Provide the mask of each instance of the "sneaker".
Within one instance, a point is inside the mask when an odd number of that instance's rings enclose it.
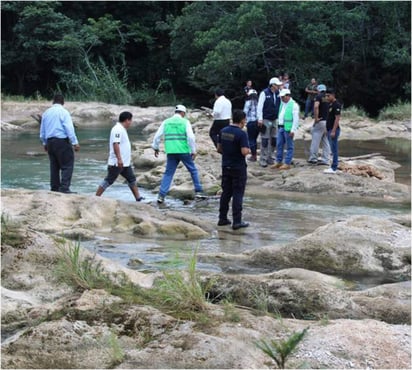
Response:
[[[164,203],[164,197],[159,195],[157,201],[158,204],[160,204]]]
[[[310,164],[318,164],[318,161],[315,159],[310,160],[306,161]]]
[[[138,202],[140,202],[145,199],[143,196],[141,196],[135,200]]]
[[[195,197],[196,200],[202,200],[207,199],[207,196],[201,192],[196,192]]]
[[[331,168],[327,168],[329,169],[325,169],[323,172],[323,173],[328,174],[336,174],[336,171]]]
[[[234,224],[232,225],[232,229],[235,230],[242,228],[245,228],[249,226],[249,223],[245,222],[241,222],[241,223]]]
[[[225,226],[231,224],[231,221],[227,219],[223,220],[219,220],[217,224],[219,226]]]
[[[267,163],[263,162],[258,163],[260,164],[260,166],[264,168],[267,167]]]
[[[281,167],[282,165],[282,163],[277,163],[273,165],[269,168],[273,169],[277,169]]]
[[[255,162],[257,161],[257,157],[256,155],[252,155],[248,157],[247,160],[251,162]]]

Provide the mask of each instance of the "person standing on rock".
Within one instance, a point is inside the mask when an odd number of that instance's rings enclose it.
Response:
[[[218,137],[221,129],[229,125],[231,117],[232,111],[232,105],[231,101],[224,96],[224,89],[218,88],[215,92],[215,97],[216,99],[213,108],[213,116],[214,120],[209,132],[209,135],[213,142],[216,148],[217,147]]]
[[[245,158],[250,152],[248,138],[247,134],[243,129],[246,123],[246,114],[241,110],[233,110],[233,123],[221,130],[217,149],[222,155],[222,193],[220,199],[219,217],[218,226],[223,226],[231,224],[228,218],[229,204],[232,198],[232,211],[233,221],[232,226],[233,230],[248,227],[250,224],[242,221],[242,207],[247,178],[247,166]]]
[[[157,202],[160,204],[164,202],[165,197],[169,191],[177,167],[181,161],[191,175],[195,190],[195,199],[199,200],[207,198],[203,193],[203,189],[199,177],[198,171],[194,162],[196,155],[196,146],[195,137],[189,120],[185,118],[186,112],[186,107],[178,104],[175,108],[175,115],[165,120],[158,129],[153,139],[152,146],[155,152],[156,159],[159,154],[160,139],[164,136],[164,144],[167,157],[166,169],[163,175],[160,186]]]
[[[276,122],[278,115],[280,104],[279,90],[283,83],[276,77],[272,77],[269,82],[269,87],[262,91],[259,96],[257,108],[257,113],[258,125],[261,135],[261,139],[260,158],[259,162],[260,166],[265,167],[274,163],[274,155],[276,144],[276,139],[277,129]]]
[[[318,92],[317,89],[317,82],[315,78],[312,78],[310,84],[306,85],[305,92],[307,93],[307,97],[305,103],[305,108],[303,120],[304,120],[308,117],[309,113],[309,111],[313,117],[314,111],[314,100]]]
[[[294,136],[299,126],[299,105],[292,99],[290,89],[282,89],[280,92],[280,96],[282,101],[279,112],[277,143],[277,147],[276,164],[270,167],[282,170],[287,170],[291,168],[294,152]],[[283,163],[284,149],[285,143],[287,148],[284,165]]]
[[[119,122],[117,122],[111,130],[110,137],[107,175],[96,191],[96,196],[101,196],[106,189],[113,184],[118,177],[120,175],[126,179],[127,183],[137,202],[141,202],[144,198],[140,194],[136,183],[136,179],[131,162],[131,143],[130,143],[127,131],[132,123],[132,113],[128,112],[122,112],[119,116]]]
[[[245,101],[244,109],[243,110],[246,115],[247,121],[247,130],[249,142],[249,146],[251,151],[251,156],[247,159],[252,162],[257,162],[257,138],[259,134],[259,130],[257,124],[257,106],[258,96],[256,90],[250,89],[248,93],[249,99]]]
[[[336,174],[338,165],[338,139],[340,135],[340,125],[339,125],[341,113],[341,104],[337,101],[336,96],[334,89],[326,89],[326,98],[329,102],[328,113],[326,124],[327,132],[328,137],[332,153],[332,166],[329,168],[324,170],[324,173],[329,174]]]
[[[310,149],[310,154],[308,162],[312,164],[325,165],[329,165],[330,161],[330,146],[329,141],[327,135],[326,124],[327,114],[328,116],[329,103],[326,97],[326,86],[323,84],[319,84],[318,87],[319,94],[315,97],[314,110],[314,121],[313,126],[311,130],[312,138]],[[322,145],[322,159],[318,162],[318,152],[321,143]]]
[[[54,95],[52,107],[46,110],[42,116],[40,130],[40,139],[46,152],[48,153],[50,165],[50,183],[51,191],[66,193],[73,193],[70,189],[71,182],[74,166],[74,151],[79,151],[80,148],[70,113],[63,107],[64,103],[64,96],[59,93]]]

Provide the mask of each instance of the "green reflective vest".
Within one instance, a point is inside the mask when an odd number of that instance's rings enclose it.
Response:
[[[187,119],[180,116],[174,116],[164,121],[164,130],[165,150],[167,154],[190,153],[190,149],[188,143],[187,144],[186,126],[188,123]]]
[[[288,103],[286,105],[283,122],[285,131],[291,131],[293,124],[293,112],[294,102],[291,98]],[[282,111],[283,107],[285,104],[282,102],[281,104],[280,111]]]

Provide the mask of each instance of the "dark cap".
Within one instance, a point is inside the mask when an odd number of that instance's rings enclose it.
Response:
[[[326,94],[328,94],[335,95],[335,89],[331,88],[329,88],[326,90]]]

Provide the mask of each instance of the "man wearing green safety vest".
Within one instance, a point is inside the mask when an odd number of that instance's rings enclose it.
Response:
[[[190,122],[185,118],[186,112],[186,107],[182,105],[177,105],[175,109],[175,114],[163,122],[157,131],[152,142],[152,147],[155,152],[155,157],[159,156],[159,146],[161,138],[164,137],[164,145],[167,158],[166,169],[161,182],[157,201],[159,204],[163,203],[165,197],[169,191],[174,175],[178,165],[181,161],[190,173],[195,189],[195,199],[204,199],[207,197],[203,193],[202,185],[201,185],[197,169],[194,163],[194,159],[196,155],[196,148],[195,137]]]
[[[280,170],[287,170],[291,168],[294,152],[294,135],[298,128],[299,124],[299,106],[291,97],[291,93],[289,89],[281,89],[280,94],[281,102],[278,119],[277,149],[276,158],[276,163],[270,168],[276,168]],[[284,164],[283,161],[285,143],[287,147]]]

